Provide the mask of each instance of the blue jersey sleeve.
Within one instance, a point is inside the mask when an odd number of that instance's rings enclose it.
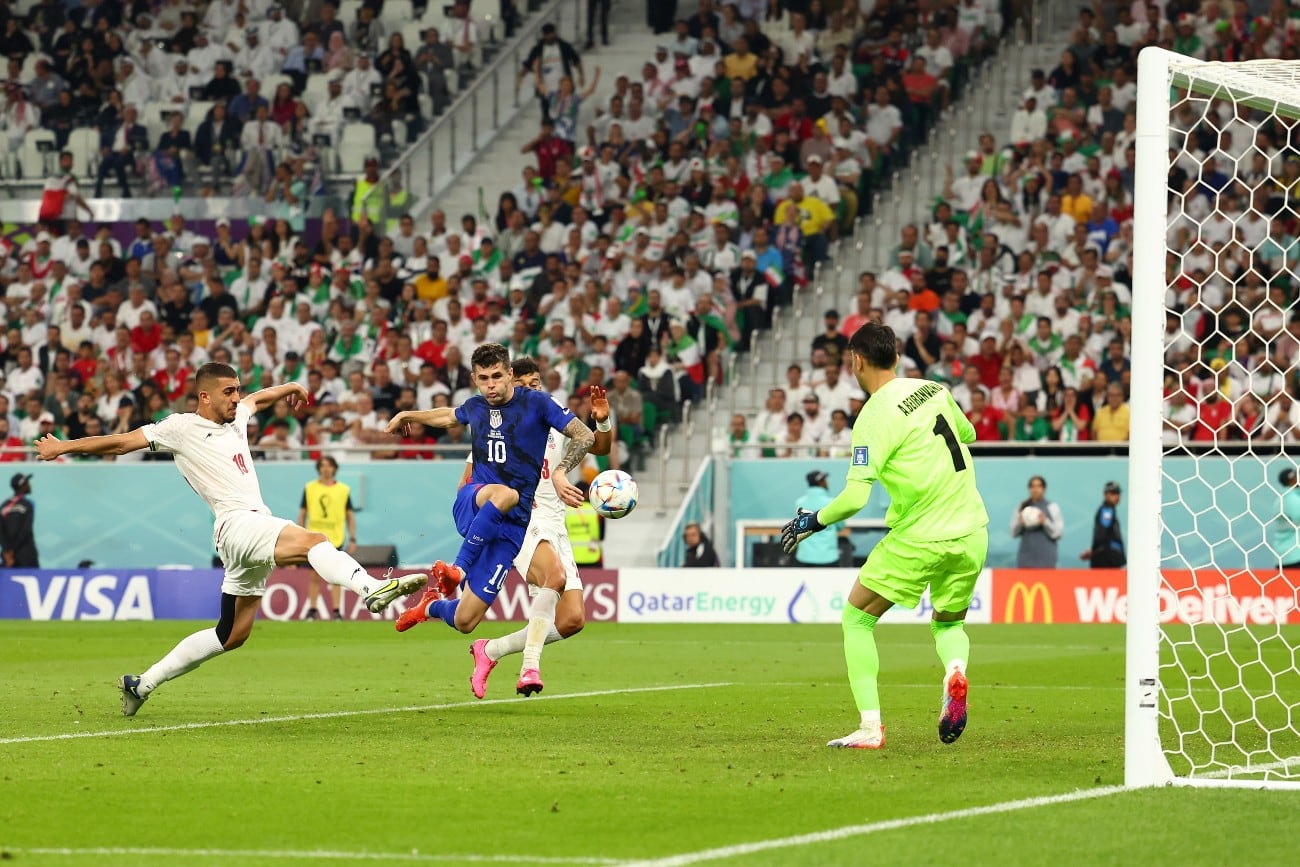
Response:
[[[468,402],[457,407],[454,410],[455,416],[458,422],[463,425],[467,425],[471,423],[469,408]]]
[[[544,399],[536,402],[544,408],[544,417],[550,426],[561,433],[576,416],[566,407],[559,404],[548,396],[542,395]]]

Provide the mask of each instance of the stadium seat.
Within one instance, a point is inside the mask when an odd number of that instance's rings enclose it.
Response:
[[[72,154],[73,162],[73,172],[76,176],[84,178],[93,176],[98,163],[100,146],[100,135],[98,130],[92,127],[80,127],[71,131],[67,144],[67,150]]]
[[[363,171],[365,159],[374,154],[376,147],[375,129],[370,125],[365,123],[350,123],[345,126],[337,148],[340,171],[349,174],[357,174]]]
[[[25,57],[20,75],[20,80],[26,82],[30,82],[36,77],[36,63],[40,60],[51,60],[48,56],[38,51],[27,54]]]
[[[411,0],[384,0],[379,20],[388,32],[402,27],[414,19],[414,10]],[[408,41],[406,45],[409,51],[412,44]]]
[[[197,132],[198,128],[206,118],[214,103],[212,101],[196,100],[191,101],[187,110],[187,115],[184,127],[194,136]]]
[[[328,98],[328,91],[329,73],[316,73],[308,76],[302,97],[310,112]]]
[[[273,100],[278,86],[283,83],[293,86],[293,80],[289,75],[280,73],[270,75],[263,81],[261,87],[262,91],[268,100]]]
[[[426,92],[421,92],[417,98],[421,117],[428,119],[432,119],[434,115],[432,99]]]
[[[48,175],[54,166],[53,153],[56,141],[54,132],[43,129],[32,129],[26,133],[18,153],[18,166],[24,179],[39,179]],[[48,142],[50,153],[49,157],[42,153],[38,145],[39,142]]]
[[[359,0],[343,0],[338,6],[338,10],[335,18],[344,25],[350,31],[352,24],[357,20],[359,8],[364,4]]]
[[[441,37],[445,38],[448,19],[444,10],[444,4],[435,0],[431,0],[419,22],[424,28],[433,27],[437,28]]]
[[[414,55],[418,49],[418,46],[422,44],[423,40],[421,36],[422,32],[426,29],[422,23],[418,21],[411,21],[409,20],[401,25],[401,31],[406,48]]]
[[[157,146],[159,138],[168,128],[170,115],[178,109],[169,104],[157,102],[146,103],[139,111],[139,122],[146,127],[148,134],[148,142],[151,149]]]

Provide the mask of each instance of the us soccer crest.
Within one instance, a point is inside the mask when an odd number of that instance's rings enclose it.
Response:
[[[489,422],[491,427],[495,429],[501,427],[502,423],[502,416],[500,410],[494,409],[490,409]]]

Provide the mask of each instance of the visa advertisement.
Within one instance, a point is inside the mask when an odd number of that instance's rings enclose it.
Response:
[[[92,568],[84,570],[0,570],[0,619],[87,621],[126,620],[216,620],[220,613],[221,569],[145,569],[129,570]],[[261,618],[280,621],[305,619],[311,607],[308,588],[311,571],[304,568],[277,568],[270,574],[260,610]],[[593,622],[617,620],[618,573],[613,570],[582,570],[586,619]],[[529,613],[528,588],[514,572],[488,613],[487,620],[525,621]],[[370,613],[359,596],[343,589],[339,609],[346,620],[395,620],[405,608],[418,602],[418,594],[396,602],[380,615]],[[327,618],[331,586],[319,581],[321,601],[317,608],[322,618]],[[369,569],[370,574],[381,575],[385,569]]]

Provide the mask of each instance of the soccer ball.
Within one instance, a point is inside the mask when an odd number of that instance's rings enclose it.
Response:
[[[1043,514],[1040,509],[1030,506],[1024,508],[1021,513],[1021,520],[1023,525],[1027,528],[1036,528],[1043,525]]]
[[[635,508],[639,493],[637,482],[628,474],[620,470],[607,470],[598,474],[589,487],[588,496],[591,503],[599,515],[606,518],[615,519],[621,518],[628,514]]]

